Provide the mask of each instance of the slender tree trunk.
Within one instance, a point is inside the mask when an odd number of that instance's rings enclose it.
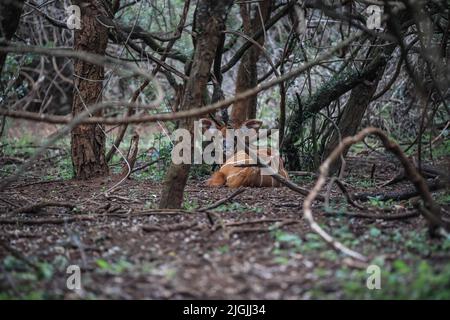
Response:
[[[382,48],[378,47],[374,50],[372,55],[373,59],[378,59],[377,55],[384,55],[387,59],[383,59],[383,63],[379,65],[377,70],[366,77],[365,80],[352,89],[350,96],[345,106],[341,117],[338,126],[342,138],[356,134],[367,108],[370,103],[384,72],[388,60],[396,46],[395,44],[383,46]],[[325,148],[322,157],[324,161],[339,144],[339,136],[335,129]],[[331,165],[329,173],[331,174],[338,170],[341,164],[340,158]],[[347,147],[342,154],[345,157],[349,149]]]
[[[24,1],[22,0],[2,0],[0,3],[0,41],[3,40],[10,41],[15,33],[18,27],[23,7]],[[0,74],[3,70],[3,67],[6,60],[7,52],[0,52]]]
[[[194,36],[195,50],[192,64],[186,85],[183,99],[180,110],[189,110],[201,106],[212,64],[214,60],[217,48],[220,42],[221,33],[225,28],[225,23],[228,12],[233,1],[231,0],[216,1],[200,0],[197,5],[194,20]],[[160,208],[178,208],[182,206],[184,189],[188,178],[190,168],[190,164],[184,164],[176,165],[172,163],[166,175],[165,184],[161,195]],[[193,123],[194,119],[188,118],[180,121],[179,127],[189,130],[193,135]]]
[[[305,120],[317,113],[327,106],[332,102],[351,90],[355,89],[359,85],[365,82],[370,82],[376,79],[375,75],[383,71],[396,45],[395,45],[381,46],[368,57],[373,59],[360,71],[353,68],[348,68],[339,74],[335,75],[330,81],[326,83],[304,102],[298,101],[298,109],[291,113],[290,119],[286,122],[289,123],[288,131],[283,141],[282,148],[283,153],[286,157],[286,167],[290,170],[299,170],[301,167],[301,162],[299,150],[296,144],[300,139],[304,125]],[[380,54],[379,50],[384,50]]]
[[[75,178],[84,179],[107,175],[108,173],[108,167],[105,158],[105,137],[102,124],[94,125],[80,125],[72,130],[71,139],[72,159]],[[108,29],[98,21],[96,17],[107,15],[106,9],[100,1],[92,1],[92,2],[80,1],[74,2],[81,7],[81,30],[76,30],[75,35],[74,50],[79,50],[97,54],[104,55],[106,50],[108,37]],[[74,64],[74,95],[72,109],[73,117],[86,110],[89,105],[101,102],[102,98],[102,81],[104,77],[104,67],[90,64],[81,60],[76,60]],[[93,114],[93,116],[101,116],[102,112],[100,111]]]
[[[256,86],[258,73],[257,70],[257,63],[261,53],[260,49],[253,45],[243,56],[239,66],[236,82],[236,86],[235,93],[237,94],[247,90]],[[254,6],[254,10],[250,10],[250,4],[242,3],[240,9],[245,34],[250,37],[260,29],[264,28],[264,24],[270,16],[270,12],[272,5],[272,0],[264,0],[260,6],[260,12],[256,6],[260,4],[259,3]],[[238,126],[242,124],[246,120],[256,117],[257,105],[257,96],[253,96],[246,99],[236,102],[232,108],[231,117],[233,123]],[[257,39],[257,41],[262,47],[264,44],[264,37],[262,36]]]

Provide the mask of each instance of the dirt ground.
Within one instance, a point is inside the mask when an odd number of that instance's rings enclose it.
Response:
[[[319,202],[315,202],[314,213],[319,224],[345,244],[367,256],[370,264],[380,265],[382,273],[382,290],[369,290],[366,286],[366,265],[352,261],[329,248],[310,228],[301,215],[304,197],[286,188],[248,188],[230,201],[207,213],[198,210],[230,195],[236,190],[205,187],[205,178],[190,179],[186,190],[184,211],[174,210],[165,212],[156,210],[162,183],[144,179],[129,179],[113,192],[104,193],[119,180],[111,177],[89,182],[51,179],[42,183],[42,170],[53,164],[52,159],[35,165],[33,174],[23,176],[0,194],[0,259],[1,263],[0,294],[2,299],[29,298],[101,299],[106,298],[129,299],[286,299],[351,298],[444,298],[450,296],[450,239],[432,239],[428,236],[425,220],[419,215],[397,220],[354,218],[345,214],[361,212],[385,216],[416,212],[410,200],[384,203],[375,201],[364,204],[372,210],[359,210],[346,204],[341,195],[333,188],[331,204],[340,208],[340,213],[325,211]],[[348,160],[346,183],[351,192],[380,190],[375,186],[390,180],[397,172],[398,166],[381,158],[359,157]],[[42,201],[52,201],[73,204],[77,208],[48,207],[32,212],[10,213],[15,209]],[[69,276],[66,272],[68,265],[80,266],[82,290],[74,291],[67,288],[66,282]],[[450,218],[447,192],[433,193],[443,207],[444,217]],[[314,177],[290,175],[294,181],[307,189],[313,185]],[[383,188],[383,191],[404,190],[412,187],[407,181]],[[374,181],[369,178],[375,163]],[[448,162],[443,161],[440,166],[445,168]]]

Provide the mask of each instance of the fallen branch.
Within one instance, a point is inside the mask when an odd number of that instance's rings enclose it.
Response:
[[[352,218],[358,218],[378,220],[399,220],[417,217],[421,214],[417,212],[409,212],[397,214],[378,214],[376,213],[372,214],[368,213],[352,212],[341,212],[331,211],[327,211],[324,213],[328,215],[339,216],[346,216]]]
[[[301,221],[297,220],[283,220],[285,221],[278,222],[274,225],[268,228],[261,228],[257,227],[253,228],[249,227],[250,228],[234,228],[230,230],[229,229],[228,236],[230,236],[236,233],[263,233],[272,231],[275,228],[280,228],[284,226],[295,224],[299,223]]]
[[[90,221],[94,220],[94,217],[88,216],[76,216],[78,217],[59,219],[41,219],[37,220],[33,219],[34,220],[12,219],[0,219],[0,225],[15,225],[19,224],[24,225],[40,225],[47,224],[58,225],[62,224],[75,222],[80,221]]]
[[[277,222],[293,223],[295,222],[296,223],[300,222],[298,220],[288,219],[267,218],[266,218],[262,219],[260,219],[248,220],[240,221],[230,222],[223,224],[226,226],[239,226],[249,224],[271,223]]]
[[[319,226],[314,220],[311,207],[312,203],[325,183],[331,165],[342,153],[345,149],[354,144],[363,140],[367,135],[374,134],[381,140],[385,148],[397,156],[404,167],[406,175],[416,188],[423,200],[431,215],[423,215],[429,224],[430,232],[439,226],[441,227],[448,228],[440,218],[440,208],[434,203],[426,183],[422,176],[417,172],[416,168],[412,165],[399,146],[399,145],[389,139],[383,131],[377,128],[370,127],[364,129],[354,136],[347,137],[341,141],[329,156],[321,165],[319,178],[311,191],[306,198],[303,204],[304,216],[312,229],[336,250],[341,252],[351,257],[361,261],[367,261],[367,258],[359,253],[348,248],[336,240]]]
[[[353,199],[361,201],[367,201],[371,198],[375,198],[380,201],[396,200],[394,201],[406,200],[420,195],[420,191],[416,189],[410,189],[400,192],[396,191],[390,192],[373,192],[355,193]],[[439,179],[433,179],[431,182],[427,182],[426,184],[429,191],[436,191],[447,187],[446,183]]]
[[[17,157],[5,156],[0,158],[0,164],[3,165],[20,164],[24,162],[24,159],[19,158]]]
[[[196,211],[200,212],[204,212],[211,226],[214,227],[215,223],[213,216],[214,214],[208,210],[210,210],[216,208],[225,203],[231,200],[238,195],[244,192],[245,190],[246,189],[241,187],[230,195],[229,196],[219,200],[209,206],[200,208]],[[222,223],[224,222],[220,221],[220,225],[223,227]]]
[[[235,191],[230,195],[229,196],[219,200],[209,206],[198,209],[197,211],[203,212],[206,211],[216,208],[225,203],[231,200],[238,195],[242,193],[247,189],[243,188],[239,188],[239,189]]]
[[[329,183],[327,190],[327,192],[325,198],[325,202],[324,204],[325,208],[330,208],[329,203],[330,196],[331,190],[333,183],[336,183],[344,195],[346,199],[347,203],[348,203],[354,207],[359,209],[362,210],[367,210],[366,208],[354,202],[351,196],[344,185],[337,177],[333,177]]]
[[[139,167],[133,169],[131,173],[135,173],[135,172],[143,170],[153,165],[154,163],[155,165],[158,161],[163,160],[163,158],[159,158],[155,160],[147,163]]]
[[[38,181],[27,183],[15,185],[11,185],[9,188],[9,189],[18,188],[22,188],[34,185],[52,183],[56,183],[66,181],[63,179],[53,179],[51,180],[46,180]]]
[[[169,225],[165,226],[159,225],[160,226],[150,225],[146,225],[142,227],[142,230],[148,232],[171,232],[185,230],[198,226],[198,222],[196,221],[192,221],[190,222],[186,222]]]
[[[160,215],[177,215],[190,214],[197,213],[191,211],[180,209],[148,209],[146,210],[140,211],[132,213],[128,216],[134,217],[132,216],[141,216]]]
[[[438,169],[428,165],[422,164],[421,168],[419,168],[416,164],[416,168],[424,178],[431,178],[433,179],[438,177],[444,180],[447,180],[450,185],[450,176],[446,173]],[[395,184],[407,179],[404,169],[403,169],[394,177],[388,181],[380,185],[379,187],[384,187]],[[429,187],[431,189],[430,184]]]
[[[9,212],[12,215],[22,213],[35,213],[39,211],[41,209],[47,207],[62,207],[71,209],[71,210],[75,208],[76,206],[71,203],[65,202],[44,201],[39,203],[31,205],[21,207]]]

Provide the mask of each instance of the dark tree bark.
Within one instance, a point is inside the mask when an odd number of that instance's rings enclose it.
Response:
[[[257,70],[257,63],[261,54],[261,50],[253,44],[250,49],[246,51],[241,60],[239,67],[237,76],[235,93],[237,94],[247,90],[256,86],[258,73]],[[255,6],[255,10],[250,10],[250,5],[245,3],[240,4],[240,8],[241,16],[243,21],[244,31],[247,36],[252,37],[259,29],[264,28],[265,22],[269,19],[272,5],[272,0],[264,0],[260,5],[263,22],[258,9]],[[256,117],[257,105],[257,96],[253,96],[246,99],[241,100],[235,103],[232,108],[231,117],[233,123],[238,126],[242,124],[246,120]],[[264,38],[262,34],[256,41],[262,46],[264,45]],[[252,16],[252,11],[254,11]]]
[[[359,87],[355,92],[353,100],[349,100],[350,105],[346,108],[348,114],[353,116],[352,112],[356,113],[360,112],[364,112],[373,94],[373,92],[365,105],[363,102],[364,98],[358,96],[358,90],[365,93],[364,83],[376,81],[375,90],[379,80],[376,80],[383,71],[396,45],[382,46],[384,48],[374,50],[369,57],[374,59],[366,65],[362,71],[351,68],[333,77],[333,79],[326,83],[320,88],[305,102],[298,106],[299,110],[293,112],[291,117],[287,123],[289,123],[288,132],[283,142],[282,150],[287,159],[286,166],[289,170],[298,170],[301,166],[298,148],[295,144],[300,138],[305,120],[317,113],[344,94]],[[355,110],[354,108],[355,103],[362,103],[361,109]],[[359,126],[360,121],[355,126]]]
[[[351,92],[349,99],[344,107],[344,109],[340,120],[338,126],[342,139],[348,136],[353,136],[357,131],[360,125],[368,105],[371,101],[385,68],[381,68],[378,72],[374,73],[372,79],[369,79],[356,86]],[[325,147],[323,152],[322,159],[326,159],[337,146],[339,143],[339,136],[335,129],[332,135]],[[340,158],[331,165],[329,172],[332,174],[340,167],[341,163]],[[342,154],[345,157],[349,149],[347,147]]]
[[[185,89],[183,100],[180,109],[187,110],[200,107],[201,106],[212,64],[214,60],[217,48],[220,43],[221,34],[225,27],[225,23],[228,12],[233,1],[231,0],[216,1],[200,0],[197,5],[194,20],[194,38],[195,50],[193,59]],[[178,208],[182,206],[184,189],[188,178],[190,168],[190,164],[184,164],[176,165],[172,163],[166,175],[165,184],[161,195],[160,208]],[[193,123],[194,119],[190,118],[180,121],[179,127],[187,129],[193,134]]]
[[[108,174],[108,167],[105,158],[105,137],[102,124],[94,125],[80,125],[72,130],[71,139],[71,152],[75,178],[84,179],[88,179]],[[97,17],[109,15],[107,9],[102,1],[93,1],[91,2],[81,1],[74,2],[81,7],[81,30],[76,30],[75,35],[74,50],[79,50],[100,55],[104,55],[106,50],[108,37],[108,31],[106,27],[98,21]],[[90,64],[81,60],[76,60],[74,64],[74,72],[75,76],[74,83],[74,95],[72,109],[73,117],[84,111],[89,105],[101,102],[102,98],[102,81],[104,77],[104,67]],[[93,116],[101,116],[102,112],[100,111],[93,114]]]
[[[350,96],[343,110],[338,126],[342,139],[346,137],[355,135],[361,123],[367,108],[370,103],[384,72],[387,63],[396,45],[394,44],[374,48],[369,56],[372,56],[374,60],[379,59],[383,62],[379,64],[377,70],[370,74],[359,84],[351,91]],[[322,155],[322,159],[326,159],[337,146],[339,143],[339,136],[335,129],[332,135],[325,147]],[[339,159],[331,165],[329,171],[331,175],[340,168],[341,160]],[[342,154],[345,157],[349,149],[350,148],[345,148]],[[379,55],[385,58],[384,59],[380,59]]]
[[[18,27],[23,7],[24,1],[22,0],[2,0],[0,3],[0,41],[3,40],[10,41],[15,33]],[[7,52],[0,52],[0,74],[3,70],[3,67],[6,60]]]

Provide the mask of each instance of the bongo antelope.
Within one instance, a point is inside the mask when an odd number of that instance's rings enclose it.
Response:
[[[209,130],[213,132],[217,130],[221,132],[223,139],[223,146],[226,162],[207,180],[207,185],[212,186],[220,186],[225,185],[231,188],[243,187],[278,187],[282,185],[269,175],[265,175],[261,173],[262,168],[256,165],[256,159],[251,157],[243,150],[234,150],[234,144],[235,134],[230,137],[230,129],[234,129],[234,133],[238,131],[245,133],[251,133],[248,136],[250,141],[255,140],[258,131],[262,124],[262,120],[253,119],[245,121],[240,127],[226,126],[219,126],[209,119],[204,118],[200,120],[204,131]],[[269,148],[259,148],[256,150],[250,145],[249,147],[257,156],[262,161],[268,164],[271,163],[275,164],[275,171],[285,178],[289,178],[287,172],[279,155]]]

